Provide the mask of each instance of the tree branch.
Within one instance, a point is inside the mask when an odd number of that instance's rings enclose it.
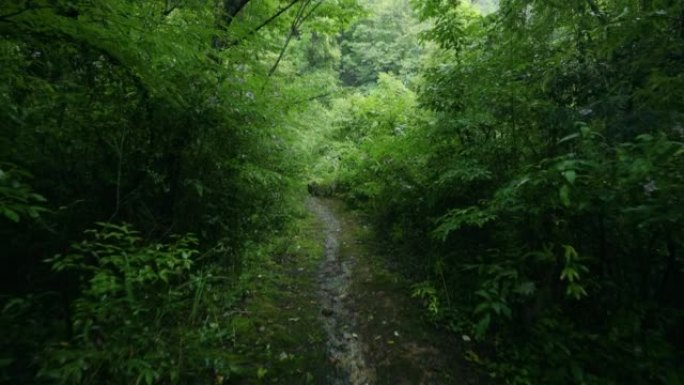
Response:
[[[288,46],[292,38],[301,24],[312,15],[315,10],[322,4],[324,0],[321,0],[313,6],[311,10],[306,15],[304,12],[306,8],[313,0],[306,0],[306,1],[299,10],[293,22],[289,33],[285,43],[280,52],[279,56],[277,60],[271,69],[268,74],[269,77],[273,75],[283,57]]]
[[[29,4],[27,8],[17,11],[9,13],[4,15],[0,15],[0,22],[8,19],[22,14],[29,11],[33,10],[49,8],[51,7],[47,6],[38,6],[34,7]]]
[[[247,4],[251,0],[224,0],[223,3],[225,15],[227,18],[225,21],[225,27],[228,27],[232,22],[235,17]]]
[[[288,10],[296,4],[302,0],[293,0],[287,5],[279,10],[273,15],[267,19],[255,28],[253,29],[240,39],[236,40],[229,45],[234,46],[238,45],[247,38],[253,35],[261,29],[270,23]]]
[[[321,4],[322,6],[322,4],[324,0],[320,0],[318,3],[313,6],[309,13],[304,16],[303,17],[301,20],[300,25],[312,15]]]
[[[322,98],[329,96],[334,95],[340,92],[339,90],[332,90],[334,91],[330,91],[305,98],[301,99],[302,100],[295,101],[289,105],[290,107],[305,103],[306,103]]]

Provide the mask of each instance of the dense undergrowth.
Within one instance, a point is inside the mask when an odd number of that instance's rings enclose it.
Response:
[[[291,239],[303,193],[302,175],[309,160],[303,138],[312,122],[305,120],[306,100],[334,91],[335,80],[326,70],[330,53],[316,44],[341,30],[360,9],[354,1],[108,1],[18,1],[0,3],[0,237],[2,241],[0,383],[38,383],[91,384],[233,383],[236,377],[258,380],[269,368],[259,368],[262,346],[245,348],[240,342],[258,333],[235,325],[257,284],[255,275],[267,267],[269,259],[290,250],[282,239]]]
[[[2,240],[0,382],[30,384],[310,383],[321,376],[313,364],[317,349],[297,350],[296,343],[321,344],[314,325],[313,310],[287,288],[306,284],[283,262],[291,259],[310,267],[318,249],[302,229],[300,206],[307,181],[313,194],[338,195],[373,217],[399,265],[416,282],[413,294],[426,305],[425,317],[464,339],[465,358],[496,382],[511,384],[681,384],[684,380],[682,287],[684,234],[684,5],[673,0],[575,0],[562,2],[518,0],[486,1],[395,0],[362,1],[365,11],[353,0],[105,1],[21,0],[0,3],[0,236]],[[303,315],[276,312],[274,303],[290,303],[305,308]]]
[[[326,134],[325,164],[320,173],[346,200],[373,214],[388,243],[397,246],[396,259],[416,281],[414,295],[423,298],[429,318],[466,339],[466,357],[496,382],[511,384],[679,384],[684,382],[682,276],[684,165],[683,95],[684,9],[680,2],[627,0],[551,2],[504,0],[498,12],[483,17],[472,7],[437,1],[414,1],[419,16],[432,25],[421,33],[426,42],[422,66],[408,82],[401,76],[381,73],[375,86],[332,104],[333,126]]]

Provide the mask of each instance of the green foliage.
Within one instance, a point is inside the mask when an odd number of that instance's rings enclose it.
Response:
[[[413,12],[408,0],[392,1],[367,1],[368,16],[359,20],[350,27],[341,37],[342,58],[340,72],[340,76],[345,85],[356,86],[362,86],[375,83],[380,73],[390,73],[401,78],[405,82],[409,82],[416,75],[424,49],[418,45],[418,34],[425,28],[418,21]]]
[[[415,94],[403,85],[400,80],[390,74],[380,74],[377,87],[373,88],[366,93],[357,93],[347,98],[336,100],[333,105],[334,120],[325,147],[319,150],[322,156],[321,164],[326,166],[317,177],[323,180],[335,180],[336,191],[358,202],[365,202],[374,207],[391,203],[383,201],[385,190],[411,191],[421,177],[415,171],[421,159],[412,154],[410,148],[413,144],[410,140],[412,123],[424,118],[420,114],[416,115],[416,105]]]
[[[440,311],[440,305],[439,298],[437,295],[437,290],[431,283],[427,282],[424,282],[413,285],[411,296],[414,298],[420,298],[423,302],[428,312],[433,316],[437,316]]]
[[[33,192],[30,186],[26,184],[22,181],[30,176],[28,173],[12,165],[7,164],[0,167],[0,213],[4,218],[13,222],[19,222],[22,217],[38,218],[41,212],[47,211],[43,206],[46,201],[44,197]]]
[[[482,14],[486,15],[497,11],[499,7],[499,0],[471,0],[472,5],[479,10]]]
[[[180,237],[170,243],[145,245],[139,234],[129,227],[103,223],[99,229],[85,232],[89,239],[73,245],[71,253],[57,256],[48,260],[54,271],[76,273],[82,283],[81,294],[72,304],[72,340],[48,347],[41,360],[42,366],[39,376],[53,379],[62,384],[98,383],[115,378],[118,383],[152,384],[162,381],[166,383],[178,383],[182,377],[198,375],[206,369],[228,372],[231,364],[228,354],[212,356],[211,351],[220,347],[226,336],[216,335],[208,321],[196,331],[192,325],[200,319],[198,312],[204,305],[203,292],[210,277],[192,268],[196,254],[196,239],[190,236]],[[198,331],[202,334],[203,345],[198,342]],[[205,349],[205,354],[199,354],[198,349]]]
[[[293,204],[300,199],[308,155],[302,142],[307,133],[306,103],[336,89],[335,62],[340,59],[334,36],[361,12],[355,0],[302,1],[285,10],[286,1],[93,1],[39,0],[0,3],[0,217],[3,245],[0,293],[5,310],[0,318],[0,327],[13,333],[2,345],[0,381],[23,383],[218,383],[232,379],[240,359],[230,345],[229,329],[222,323],[248,288],[249,265],[244,262],[250,244],[267,243],[292,220]],[[107,223],[86,241],[74,244],[93,223]],[[198,244],[185,238],[169,239],[169,233],[196,234]],[[284,44],[283,34],[303,39],[296,44]],[[58,273],[42,262],[56,254],[63,255],[51,260]],[[189,264],[196,252],[201,253],[201,263]],[[131,223],[120,228],[110,223]]]
[[[23,383],[223,383],[245,368],[258,382],[275,376],[275,369],[240,357],[264,358],[235,341],[242,320],[226,320],[263,271],[274,235],[287,228],[306,179],[326,194],[337,194],[373,215],[386,240],[403,248],[396,258],[417,283],[413,295],[423,301],[430,318],[457,334],[476,337],[467,356],[484,373],[506,384],[678,384],[683,382],[682,359],[684,211],[684,35],[682,2],[664,0],[540,1],[413,1],[418,21],[405,1],[366,2],[366,17],[354,0],[285,2],[280,0],[204,2],[186,1],[89,1],[39,0],[6,2],[0,5],[0,212],[3,252],[1,325],[8,337],[1,342],[0,381]],[[94,223],[104,223],[83,242],[73,243]],[[364,88],[342,90],[339,81]],[[171,239],[170,233],[198,235]]]
[[[618,0],[574,2],[502,1],[500,11],[483,17],[465,2],[435,1],[414,2],[419,16],[433,25],[423,36],[442,47],[430,56],[418,84],[418,103],[400,107],[409,117],[402,135],[388,135],[386,127],[392,100],[382,86],[370,91],[361,104],[338,104],[338,140],[343,141],[338,182],[346,187],[346,198],[373,214],[388,241],[405,246],[399,257],[401,264],[419,283],[413,294],[427,302],[428,314],[455,332],[477,337],[477,353],[465,354],[486,374],[506,384],[609,384],[632,383],[675,384],[682,383],[682,299],[676,294],[682,291],[683,204],[684,180],[681,81],[684,44],[681,16],[684,10],[679,2]],[[382,95],[382,108],[372,104],[374,94]]]

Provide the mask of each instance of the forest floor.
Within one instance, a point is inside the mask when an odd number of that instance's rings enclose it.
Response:
[[[236,318],[238,334],[244,334],[241,345],[248,354],[249,366],[259,362],[260,367],[252,367],[252,374],[244,383],[257,383],[337,385],[467,385],[476,383],[473,374],[463,363],[460,341],[453,335],[437,329],[424,319],[425,311],[419,301],[410,296],[411,283],[391,268],[383,247],[360,216],[345,209],[342,203],[334,199],[309,198],[305,204],[313,216],[302,221],[298,234],[289,240],[296,251],[279,257],[257,277],[258,282],[245,309],[245,316]]]

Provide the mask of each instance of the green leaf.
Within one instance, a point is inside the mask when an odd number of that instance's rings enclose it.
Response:
[[[476,335],[480,337],[483,337],[488,329],[491,321],[491,316],[490,314],[486,314],[482,319],[480,319],[476,325],[475,330]]]
[[[566,290],[566,295],[570,296],[576,299],[577,300],[581,299],[583,296],[587,296],[587,293],[585,289],[579,284],[575,282],[570,284],[569,284]]]
[[[578,133],[575,133],[568,135],[559,140],[558,143],[559,144],[578,138],[581,135]]]
[[[532,295],[536,290],[536,286],[534,282],[528,281],[529,282],[524,282],[518,285],[514,290],[517,293],[526,296]]]
[[[439,219],[440,224],[433,232],[434,235],[443,241],[445,241],[450,233],[456,231],[465,226],[473,226],[481,228],[481,227],[497,218],[496,214],[494,214],[489,210],[480,208],[476,206],[472,206],[465,209],[456,209],[452,210],[446,215]]]
[[[566,263],[569,263],[573,261],[579,257],[578,253],[577,252],[573,246],[569,245],[562,245],[562,246],[564,250],[564,256]]]
[[[575,170],[567,170],[562,173],[565,178],[571,185],[575,182],[577,175]]]
[[[570,189],[568,185],[563,185],[559,190],[559,198],[563,206],[568,207],[570,207],[571,203],[570,198]]]
[[[265,377],[268,372],[268,370],[262,367],[259,367],[257,370],[257,377],[258,379],[262,379],[265,378]]]
[[[478,314],[482,313],[486,311],[490,308],[490,304],[488,302],[485,302],[478,304],[474,310],[474,314]]]
[[[20,221],[20,216],[14,211],[8,208],[2,208],[2,213],[3,213],[5,217],[14,222],[17,223]]]
[[[0,358],[0,368],[5,368],[11,365],[15,360],[12,358]]]
[[[579,273],[572,267],[567,267],[562,270],[562,272],[560,278],[562,280],[566,280],[570,282],[573,282],[579,279]]]
[[[586,138],[588,137],[591,131],[591,130],[588,126],[584,125],[583,124],[580,128],[580,131],[583,137]]]
[[[47,199],[41,195],[40,194],[32,193],[30,196],[35,200],[39,202],[47,202]]]
[[[491,299],[491,297],[490,293],[485,290],[481,289],[475,292],[475,294],[486,299]]]

